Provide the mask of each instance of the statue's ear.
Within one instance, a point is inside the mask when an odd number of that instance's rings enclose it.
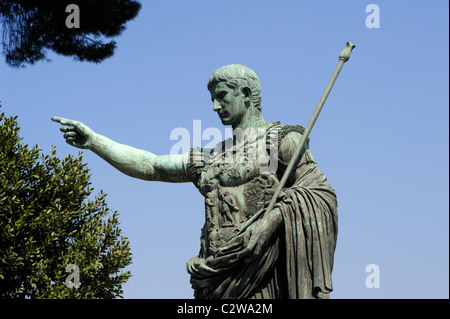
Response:
[[[252,94],[250,93],[252,93],[250,88],[248,87],[244,87],[243,89],[242,87],[242,92],[244,96],[244,101],[250,101]]]

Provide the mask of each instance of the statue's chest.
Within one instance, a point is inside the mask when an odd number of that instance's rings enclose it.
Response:
[[[208,165],[200,179],[199,188],[205,197],[205,222],[202,232],[201,240],[203,253],[207,256],[215,253],[217,249],[233,237],[241,228],[245,222],[257,212],[267,206],[271,199],[279,182],[275,175],[260,174],[258,163],[217,163]]]
[[[225,142],[222,149],[216,149],[212,154],[201,171],[200,177],[198,181],[198,187],[200,192],[206,197],[206,194],[220,186],[231,187],[241,185],[262,174],[261,167],[267,164],[269,158],[265,148],[265,138],[253,141],[247,142],[242,145],[235,145],[227,146]]]
[[[236,143],[218,150],[214,149],[201,171],[197,186],[199,190],[205,198],[205,221],[201,237],[203,258],[212,254],[225,243],[229,240],[242,228],[243,224],[257,212],[267,206],[279,183],[274,171],[272,175],[265,170],[269,161],[269,156],[266,149],[266,135],[261,135],[258,139],[244,141],[241,145]],[[230,140],[224,142],[225,146]]]

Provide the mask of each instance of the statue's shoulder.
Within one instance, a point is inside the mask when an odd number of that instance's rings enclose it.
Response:
[[[305,132],[305,128],[300,125],[281,125],[278,129],[278,158],[279,162],[285,166],[287,166],[292,157],[295,153],[298,148],[301,141],[301,137]],[[315,160],[309,147],[309,139],[308,137],[304,146],[305,150],[304,156],[302,156],[301,163],[300,165],[304,163],[315,163]]]
[[[283,139],[290,133],[295,132],[300,134],[303,135],[305,131],[305,128],[301,125],[294,125],[286,124],[288,125],[283,125],[279,122],[273,122],[274,124],[271,129],[276,129],[278,134],[278,146],[279,148],[281,144]],[[309,144],[309,137],[306,142],[308,146]]]

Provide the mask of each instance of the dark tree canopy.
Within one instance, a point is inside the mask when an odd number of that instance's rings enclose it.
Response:
[[[106,206],[106,194],[101,192],[93,199],[89,199],[91,192],[89,171],[81,156],[69,156],[61,160],[53,149],[50,155],[43,155],[38,146],[30,148],[20,140],[16,117],[7,117],[0,111],[0,299],[7,298],[111,298],[120,297],[123,292],[122,287],[131,275],[122,269],[131,263],[129,240],[121,235],[117,211],[112,211]],[[76,269],[67,270],[70,265],[78,267],[79,288],[70,286],[77,283],[75,278],[70,278]]]
[[[2,38],[3,52],[9,65],[15,67],[24,66],[46,58],[46,51],[50,49],[59,54],[71,56],[80,61],[88,61],[98,63],[113,55],[116,44],[115,40],[105,41],[105,39],[120,35],[125,28],[126,22],[136,17],[141,7],[140,3],[130,0],[4,0],[0,0],[0,17],[2,24]],[[65,19],[71,14],[66,12],[66,7],[70,4],[75,4],[79,7],[80,17],[80,28],[67,28]]]

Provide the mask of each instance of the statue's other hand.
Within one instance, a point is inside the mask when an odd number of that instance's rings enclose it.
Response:
[[[274,229],[269,223],[261,220],[257,220],[241,233],[235,236],[221,247],[217,252],[216,257],[220,257],[229,255],[232,259],[241,260],[246,263],[250,263],[262,254],[268,243],[273,236]]]
[[[79,148],[84,149],[88,149],[92,142],[93,137],[95,133],[87,126],[80,122],[75,120],[72,120],[54,116],[55,117],[50,118],[54,121],[64,125],[60,127],[60,131],[65,132],[64,137],[69,145]]]

